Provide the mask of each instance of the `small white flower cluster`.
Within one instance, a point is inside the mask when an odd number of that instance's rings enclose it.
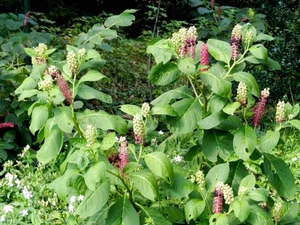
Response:
[[[14,185],[15,183],[19,189],[20,185],[20,181],[17,177],[17,175],[11,173],[7,173],[5,176],[5,180],[8,182],[6,183],[8,187],[12,188]]]
[[[75,209],[75,205],[76,201],[80,202],[83,201],[84,197],[83,195],[79,195],[78,197],[74,196],[71,196],[70,198],[70,202],[68,208],[70,213],[74,213]]]
[[[22,192],[23,195],[25,199],[29,200],[30,199],[34,196],[33,195],[32,190],[31,192],[29,186],[24,186]]]
[[[173,161],[178,163],[182,161],[183,157],[179,155],[176,155],[173,159]]]
[[[23,158],[28,150],[30,149],[30,146],[28,145],[26,145],[22,151],[23,152],[17,155],[21,157]]]

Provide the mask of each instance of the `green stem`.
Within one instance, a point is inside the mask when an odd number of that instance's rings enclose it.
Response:
[[[193,91],[201,106],[203,107],[203,103],[201,101],[199,97],[199,95],[196,90],[194,84],[189,75],[187,75],[187,77],[189,81],[190,85],[191,84]]]

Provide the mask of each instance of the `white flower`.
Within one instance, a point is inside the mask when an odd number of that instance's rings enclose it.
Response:
[[[173,158],[174,162],[181,162],[182,160],[182,156],[176,155],[178,156],[176,156]]]
[[[73,213],[75,210],[75,208],[71,203],[68,208],[69,210],[69,212]]]
[[[18,188],[20,187],[21,181],[18,179],[16,179],[15,182]]]
[[[22,193],[25,199],[29,199],[33,197],[33,195],[31,191],[28,190],[30,189],[26,186],[25,186],[22,191]]]
[[[27,209],[23,209],[20,213],[21,213],[22,217],[24,217],[28,215],[28,210]]]
[[[76,202],[76,196],[71,196],[70,201],[71,204]]]
[[[84,197],[83,195],[80,195],[77,197],[78,201],[83,201]]]
[[[12,212],[13,210],[13,206],[11,205],[6,205],[3,207],[3,211],[6,213]]]
[[[5,216],[3,214],[0,218],[0,222],[4,222],[5,220]]]
[[[163,135],[164,133],[161,129],[158,133],[159,135]]]
[[[293,163],[294,162],[298,160],[298,159],[299,158],[295,157],[291,159]]]

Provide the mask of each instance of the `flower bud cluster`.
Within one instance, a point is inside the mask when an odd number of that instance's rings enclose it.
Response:
[[[68,85],[67,81],[65,79],[58,70],[57,72],[55,72],[56,79],[55,80],[60,90],[68,103],[71,104],[73,100],[71,91],[69,86]],[[51,76],[53,74],[52,72]]]
[[[261,95],[259,101],[255,107],[254,115],[253,118],[253,122],[254,126],[258,126],[262,117],[263,113],[264,112],[267,101],[268,98],[270,94],[269,92],[269,88],[265,88],[262,92],[261,90]]]
[[[242,26],[238,24],[236,24],[232,31],[230,43],[231,45],[231,55],[233,60],[237,60],[236,59],[240,53],[240,48],[242,36]]]
[[[181,28],[178,32],[174,33],[171,39],[170,39],[173,44],[174,44],[180,58],[189,57],[195,58],[195,52],[196,46],[198,42],[198,38],[196,28],[193,26],[192,25],[189,29],[183,28]]]
[[[87,142],[87,145],[85,146],[90,147],[95,143],[97,135],[97,131],[95,127],[94,126],[89,124],[88,126],[87,124],[87,130],[85,132],[85,138]]]
[[[276,107],[276,122],[281,123],[285,120],[285,105],[284,101],[279,101]]]
[[[281,218],[282,210],[282,204],[278,202],[274,204],[272,211],[272,216],[274,220],[274,221],[279,222]]]
[[[133,119],[133,129],[135,141],[136,144],[140,144],[143,143],[144,139],[144,126],[142,116],[140,114],[136,114]]]
[[[81,58],[86,54],[86,52],[85,48],[82,48],[78,50],[78,57]]]
[[[242,188],[241,186],[238,191],[238,195],[241,199],[247,192],[247,187],[242,186]]]
[[[247,32],[245,38],[245,42],[247,46],[250,46],[252,43],[254,39],[253,34],[254,33],[250,30],[248,31]]]
[[[46,45],[43,43],[39,43],[38,47],[33,47],[34,51],[39,55],[36,57],[32,57],[32,63],[33,65],[46,63],[46,56],[45,54],[47,50],[47,45]]]
[[[48,91],[52,90],[53,86],[53,80],[51,76],[47,75],[42,78],[44,79],[41,79],[38,83],[38,88],[39,90]]]
[[[123,169],[128,162],[128,140],[127,142],[126,137],[122,136],[121,136],[118,141],[119,145],[119,157],[120,161],[119,165],[120,173],[123,174]]]
[[[77,71],[78,67],[78,63],[76,55],[74,51],[70,51],[69,53],[68,51],[67,58],[67,63],[71,72],[75,74]]]
[[[207,44],[203,43],[201,46],[200,55],[200,63],[203,65],[209,65],[209,57],[208,48]],[[202,69],[201,72],[208,70],[206,69]]]
[[[241,105],[245,107],[247,104],[247,85],[245,83],[241,82],[240,81],[237,89],[237,100]]]
[[[0,129],[7,128],[13,128],[14,126],[15,125],[11,122],[3,122],[5,123],[0,123]]]
[[[205,176],[203,172],[204,171],[198,170],[195,175],[195,180],[197,184],[198,184],[200,188],[205,186]]]
[[[232,188],[227,184],[225,184],[222,182],[218,182],[215,187],[214,193],[213,212],[216,213],[220,213],[222,210],[223,203],[223,199],[224,199],[226,204],[228,204],[228,205],[232,203],[234,199],[233,192]]]
[[[149,114],[150,110],[150,106],[149,103],[146,102],[142,104],[141,111],[142,116],[146,118]]]

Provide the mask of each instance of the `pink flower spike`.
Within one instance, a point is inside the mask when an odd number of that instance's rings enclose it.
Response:
[[[14,124],[10,122],[3,122],[5,123],[0,123],[0,129],[7,128],[13,128],[14,126]]]

